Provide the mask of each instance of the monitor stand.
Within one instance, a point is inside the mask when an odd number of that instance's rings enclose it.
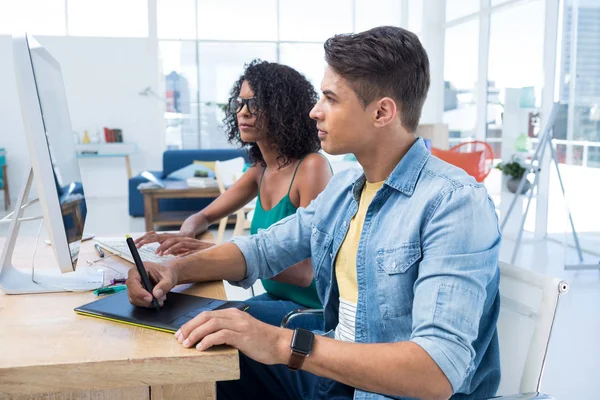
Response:
[[[19,232],[23,211],[28,206],[27,201],[33,180],[33,170],[30,169],[26,183],[19,195],[12,218],[2,253],[0,257],[0,290],[6,294],[26,294],[93,290],[103,285],[103,272],[87,267],[79,268],[74,272],[62,273],[58,267],[52,268],[41,267],[35,271],[35,283],[31,271],[20,270],[13,267],[12,260],[15,244]]]

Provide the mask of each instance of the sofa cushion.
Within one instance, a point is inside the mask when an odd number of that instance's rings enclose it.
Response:
[[[215,174],[214,171],[201,164],[192,163],[191,164],[172,172],[165,177],[169,179],[182,180],[187,180],[187,179],[195,176],[195,171],[202,171],[207,173],[209,178],[215,178]]]
[[[168,150],[163,153],[163,178],[169,175],[169,174],[190,164],[197,160],[206,161],[226,160],[242,156],[246,161],[248,157],[246,151],[242,149],[195,149],[193,150]]]

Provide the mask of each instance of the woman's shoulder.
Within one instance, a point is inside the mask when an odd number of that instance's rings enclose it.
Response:
[[[329,162],[324,155],[317,153],[311,153],[304,157],[298,168],[294,181],[297,181],[297,187],[299,191],[307,191],[311,192],[317,188],[322,188],[327,185],[333,174]]]
[[[265,168],[263,167],[261,163],[257,162],[255,162],[250,165],[246,170],[243,175],[244,176],[257,182],[259,181]]]
[[[331,174],[331,168],[328,160],[323,154],[317,153],[310,153],[303,158],[298,168],[298,172],[309,175],[318,174],[325,172],[329,175]]]

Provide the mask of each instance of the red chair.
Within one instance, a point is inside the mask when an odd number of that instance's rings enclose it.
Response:
[[[493,167],[494,155],[492,147],[488,143],[481,141],[471,141],[456,145],[449,150],[432,149],[432,154],[449,163],[461,168],[476,179],[476,181],[481,182],[488,176]]]

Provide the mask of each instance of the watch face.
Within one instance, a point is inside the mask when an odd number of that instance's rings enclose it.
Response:
[[[292,340],[291,349],[297,352],[303,353],[308,355],[312,350],[313,343],[314,339],[314,334],[310,331],[299,328],[295,330]]]

